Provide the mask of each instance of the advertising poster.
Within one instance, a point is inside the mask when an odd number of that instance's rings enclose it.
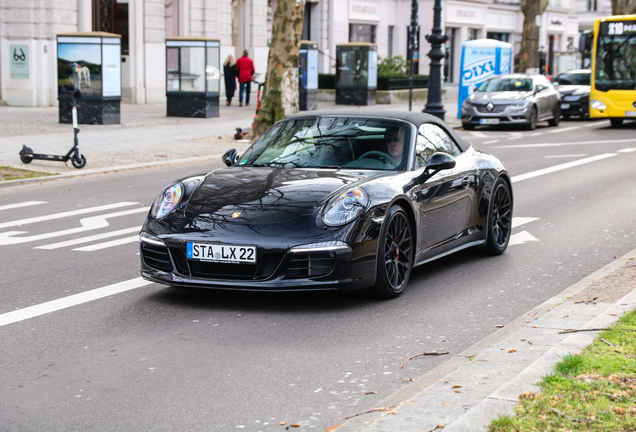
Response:
[[[371,49],[368,54],[368,88],[377,88],[377,51]]]
[[[121,47],[118,43],[117,45],[103,45],[103,97],[117,97],[121,96]]]
[[[308,50],[307,57],[307,90],[313,90],[318,89],[318,49],[312,49]]]
[[[10,77],[13,79],[29,79],[29,49],[28,45],[10,45],[9,56],[10,54]]]
[[[102,63],[101,48],[100,44],[88,44],[58,43],[58,94],[69,93],[78,88],[84,96],[102,96],[102,84],[101,67]]]
[[[299,83],[301,91],[307,90],[308,86],[308,68],[307,66],[308,50],[304,49],[300,49],[299,54],[299,77],[300,83]]]

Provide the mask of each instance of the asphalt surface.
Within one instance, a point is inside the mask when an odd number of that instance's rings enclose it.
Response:
[[[537,370],[548,371],[560,353],[583,346],[593,333],[582,333],[572,341],[554,334],[566,328],[602,325],[626,308],[634,308],[633,298],[607,298],[595,305],[574,304],[575,292],[587,299],[586,286],[627,262],[635,243],[633,151],[636,143],[631,125],[612,131],[602,123],[572,122],[523,134],[513,130],[484,129],[464,134],[478,147],[502,156],[515,180],[515,215],[521,218],[514,232],[516,243],[501,257],[490,259],[466,252],[417,269],[405,295],[391,302],[379,302],[362,296],[310,294],[272,296],[175,290],[151,284],[130,288],[138,273],[135,241],[85,252],[77,249],[105,244],[111,237],[46,250],[42,247],[103,232],[62,233],[91,223],[82,218],[127,211],[131,214],[109,217],[109,230],[126,230],[142,223],[145,209],[162,186],[183,174],[220,166],[217,157],[197,156],[179,164],[98,174],[82,170],[83,177],[5,184],[0,205],[0,223],[119,203],[121,207],[41,222],[3,226],[2,231],[23,231],[11,237],[45,236],[26,243],[0,245],[1,257],[7,268],[0,291],[0,336],[2,343],[0,406],[1,430],[275,430],[298,422],[302,429],[322,430],[342,423],[338,430],[399,431],[429,430],[441,423],[451,430],[482,430],[487,421],[514,405],[516,389],[535,383]],[[37,309],[59,300],[90,293],[104,296],[72,304],[48,312]],[[137,134],[151,154],[153,133]],[[429,351],[448,351],[448,355],[411,357]],[[30,201],[42,202],[14,209],[7,206]],[[392,410],[370,412],[346,419],[374,407]]]

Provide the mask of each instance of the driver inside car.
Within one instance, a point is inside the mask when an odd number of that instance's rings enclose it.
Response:
[[[388,154],[391,156],[396,166],[400,165],[402,161],[402,157],[404,146],[404,141],[405,135],[403,130],[399,127],[388,127],[385,132],[384,137],[387,147]]]

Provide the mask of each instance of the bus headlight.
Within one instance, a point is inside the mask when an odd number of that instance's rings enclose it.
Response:
[[[590,106],[595,109],[600,110],[606,110],[607,108],[606,104],[603,102],[599,100],[590,100]]]

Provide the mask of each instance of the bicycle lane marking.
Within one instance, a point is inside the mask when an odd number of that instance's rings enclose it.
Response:
[[[91,290],[21,309],[5,313],[0,315],[0,327],[50,313],[82,304],[121,293],[152,284],[153,282],[144,280],[140,277]]]

